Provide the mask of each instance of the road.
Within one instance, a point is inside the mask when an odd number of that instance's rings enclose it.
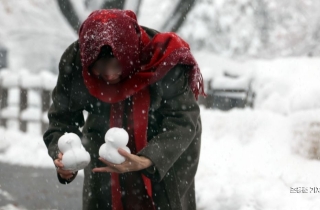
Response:
[[[74,210],[80,210],[82,207],[82,193],[83,177],[78,175],[74,181],[68,185],[63,185],[58,182],[54,168],[50,169],[27,167],[7,164],[0,162],[0,210],[22,209],[33,210],[44,209],[49,210],[57,209]]]

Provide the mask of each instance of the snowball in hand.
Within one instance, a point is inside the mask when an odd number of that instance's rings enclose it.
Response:
[[[63,169],[72,171],[76,171],[80,170],[84,168],[88,165],[90,161],[90,157],[89,153],[85,150],[81,143],[79,136],[73,133],[67,133],[60,137],[58,141],[58,145],[59,149],[63,154],[61,163],[62,162],[64,166],[64,168]]]
[[[99,152],[100,157],[101,157],[106,160],[115,164],[120,164],[125,161],[125,157],[119,154],[118,149],[121,148],[125,150],[129,153],[131,153],[129,148],[126,146],[128,142],[129,138],[129,136],[127,132],[123,129],[114,127],[114,128],[109,129],[105,135],[105,143],[100,147]]]

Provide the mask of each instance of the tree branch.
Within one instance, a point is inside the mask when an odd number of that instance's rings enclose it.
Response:
[[[176,6],[172,15],[168,15],[168,17],[166,21],[165,21],[161,31],[170,31],[177,32],[183,23],[186,17],[190,10],[193,6],[196,0],[180,0],[178,4]]]

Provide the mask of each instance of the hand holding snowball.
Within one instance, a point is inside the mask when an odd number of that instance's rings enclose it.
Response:
[[[67,170],[75,172],[84,168],[89,164],[90,160],[90,156],[88,152],[82,146],[80,138],[76,134],[72,133],[67,133],[60,137],[60,138],[58,142],[58,146],[60,151],[63,155],[62,157],[61,155],[61,161],[64,170]]]
[[[131,153],[129,148],[126,146],[129,140],[129,136],[125,129],[115,127],[108,130],[105,135],[105,143],[100,147],[99,152],[100,157],[112,163],[116,164],[120,164],[125,161],[125,157],[119,154],[118,149],[121,148],[129,153]]]
[[[91,171],[96,172],[104,172],[123,173],[137,171],[145,169],[149,167],[153,164],[151,160],[145,157],[132,154],[131,154],[124,150],[120,148],[121,149],[118,149],[119,154],[123,156],[125,159],[124,163],[119,164],[115,164],[108,161],[100,157],[99,160],[103,162],[103,163],[107,165],[106,167],[95,168]]]
[[[107,167],[95,168],[91,171],[96,172],[111,172],[122,173],[132,171],[136,171],[141,170],[148,167],[152,165],[152,162],[147,158],[131,154],[130,153],[130,149],[125,145],[128,143],[129,137],[127,133],[124,129],[120,128],[111,128],[106,132],[105,139],[106,143],[101,146],[99,150],[100,160],[107,165]]]
[[[63,155],[61,152],[58,155],[58,159],[56,159],[55,158],[54,163],[57,169],[57,174],[58,172],[61,178],[69,180],[70,179],[78,173],[76,172],[74,172],[67,170],[62,169],[64,168],[64,166],[62,162],[61,163]]]

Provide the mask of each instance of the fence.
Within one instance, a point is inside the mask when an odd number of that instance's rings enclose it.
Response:
[[[36,122],[41,124],[41,131],[43,132],[47,129],[48,123],[47,113],[51,103],[51,93],[56,83],[57,77],[48,71],[42,71],[40,74],[32,73],[27,70],[23,70],[16,72],[5,69],[0,71],[0,126],[8,127],[8,121],[14,121],[18,122],[19,128],[22,131],[26,132],[28,129],[28,123],[32,123]]]
[[[23,70],[16,72],[4,69],[0,71],[0,126],[8,127],[8,121],[12,120],[16,121],[20,130],[26,132],[28,129],[28,123],[41,123],[40,127],[42,133],[48,128],[48,122],[47,113],[51,103],[51,92],[56,84],[57,76],[47,71],[43,71],[37,74],[29,72],[28,70]],[[228,110],[234,107],[240,107],[251,106],[252,108],[254,94],[251,89],[251,82],[241,82],[246,84],[240,87],[234,85],[235,81],[223,82],[231,86],[220,89],[216,87],[212,88],[212,80],[206,82],[208,96],[206,98],[202,97],[199,98],[199,104],[203,104],[206,108],[216,108],[224,110]]]

